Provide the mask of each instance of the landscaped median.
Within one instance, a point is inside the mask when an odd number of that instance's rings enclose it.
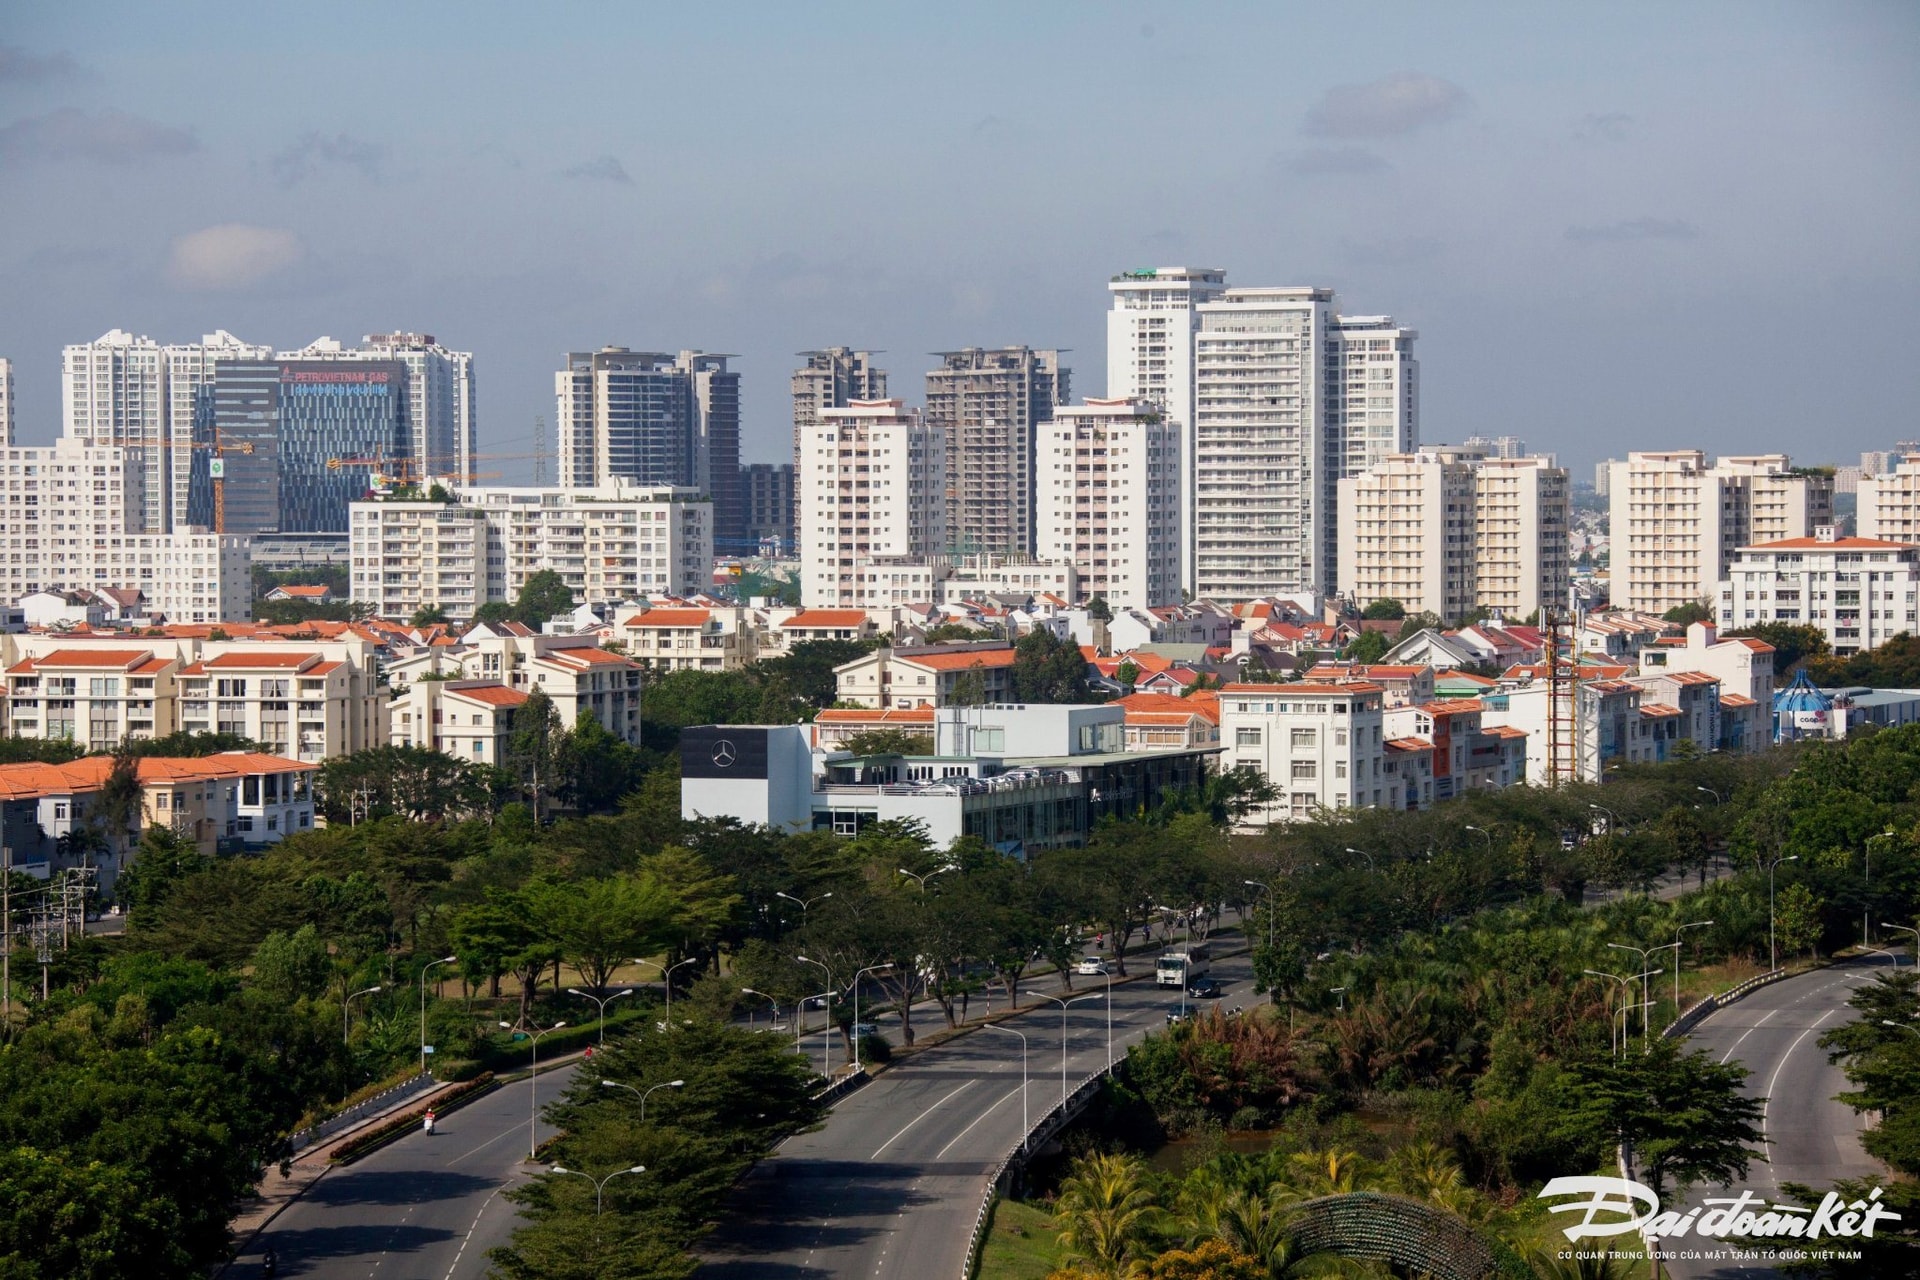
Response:
[[[420,1128],[428,1111],[443,1115],[480,1097],[497,1087],[498,1079],[490,1072],[455,1085],[433,1096],[430,1102],[404,1110],[358,1134],[332,1151],[328,1156],[330,1164],[349,1164]]]

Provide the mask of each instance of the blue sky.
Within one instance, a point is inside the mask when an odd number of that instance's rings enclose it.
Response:
[[[0,39],[0,351],[14,359],[24,441],[57,434],[59,347],[118,326],[176,341],[221,327],[275,345],[409,328],[477,353],[482,448],[525,453],[563,352],[605,344],[739,353],[748,459],[787,457],[792,353],[834,343],[884,349],[895,393],[918,402],[931,350],[1015,342],[1071,348],[1077,394],[1103,393],[1105,281],[1114,271],[1147,265],[1221,265],[1235,284],[1332,284],[1350,313],[1389,313],[1420,330],[1426,440],[1513,433],[1575,465],[1651,446],[1788,451],[1804,461],[1837,461],[1920,434],[1920,367],[1909,332],[1920,296],[1920,7],[1909,4],[1433,4],[393,5],[49,4],[11,10]]]

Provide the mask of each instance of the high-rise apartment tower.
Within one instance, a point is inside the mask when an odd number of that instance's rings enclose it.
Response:
[[[942,366],[927,373],[925,423],[945,434],[946,468],[946,534],[956,554],[1030,554],[1034,548],[1034,455],[1036,427],[1053,418],[1056,406],[1068,404],[1071,374],[1061,365],[1059,351],[1013,346],[997,349],[974,348],[938,353]]]

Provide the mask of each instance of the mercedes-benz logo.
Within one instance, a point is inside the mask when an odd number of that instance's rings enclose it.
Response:
[[[725,768],[731,766],[735,761],[737,753],[734,744],[729,740],[722,739],[716,743],[711,754],[712,761],[719,767]]]

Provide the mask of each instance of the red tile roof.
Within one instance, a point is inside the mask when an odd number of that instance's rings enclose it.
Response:
[[[263,651],[255,653],[229,652],[205,659],[203,665],[209,669],[222,670],[246,670],[281,669],[296,670],[317,661],[317,654],[274,651]]]
[[[817,712],[813,724],[908,724],[922,726],[931,726],[935,719],[934,708],[930,707],[875,709],[865,708],[829,708]]]
[[[627,619],[624,625],[629,628],[704,628],[711,620],[710,611],[702,609],[655,608]]]
[[[36,667],[93,667],[130,668],[150,655],[150,650],[119,650],[59,649],[33,661]]]
[[[1642,716],[1650,718],[1659,718],[1677,716],[1683,714],[1679,708],[1664,704],[1653,703],[1655,704],[1643,704],[1639,709]]]
[[[867,622],[866,612],[858,609],[808,609],[794,615],[779,625],[784,628],[859,628]]]
[[[325,596],[330,593],[330,588],[325,585],[281,585],[278,590],[290,596],[298,598],[312,598],[317,599]]]
[[[455,696],[497,707],[517,707],[528,701],[530,694],[504,686],[496,684],[468,687],[456,687],[446,690],[447,696]]]
[[[1739,694],[1723,693],[1719,701],[1723,707],[1743,708],[1757,705],[1756,700]]]
[[[1413,751],[1434,751],[1434,744],[1426,739],[1415,737],[1407,737],[1388,740],[1385,745],[1388,750]]]
[[[946,654],[924,653],[897,656],[894,660],[901,663],[936,671],[964,671],[979,667],[987,669],[1010,667],[1017,656],[1012,648]]]
[[[594,647],[582,646],[552,650],[541,656],[544,661],[584,665],[635,667],[636,663],[624,656]]]
[[[1753,544],[1744,549],[1757,550],[1862,550],[1897,551],[1913,549],[1914,544],[1857,537],[1845,537],[1830,539],[1803,537]]]
[[[1379,693],[1384,691],[1381,686],[1363,682],[1331,683],[1312,683],[1300,682],[1289,684],[1250,683],[1233,683],[1225,685],[1219,692],[1226,693],[1255,694],[1326,695],[1330,694]]]

